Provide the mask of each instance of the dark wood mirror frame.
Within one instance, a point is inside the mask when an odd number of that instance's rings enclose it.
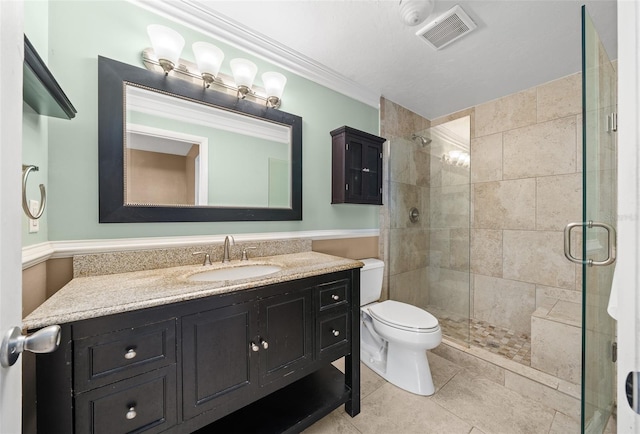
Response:
[[[240,99],[232,95],[214,90],[177,78],[140,68],[99,56],[98,61],[99,96],[99,223],[169,222],[246,221],[279,221],[302,220],[302,117],[277,110],[251,101]],[[292,208],[183,207],[124,205],[124,127],[125,123],[124,90],[125,83],[132,83],[177,96],[261,119],[291,126],[292,135],[291,152],[291,204]],[[239,177],[228,182],[243,182],[239,170]]]

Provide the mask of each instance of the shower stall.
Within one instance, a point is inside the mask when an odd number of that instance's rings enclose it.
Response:
[[[470,118],[466,117],[413,133],[405,138],[399,138],[393,145],[389,181],[390,203],[389,255],[390,265],[388,274],[390,298],[413,304],[429,311],[438,318],[445,336],[465,342],[469,341],[470,295],[470,172],[469,165]]]
[[[388,265],[386,285],[389,298],[418,306],[434,314],[443,329],[443,344],[451,343],[461,348],[473,346],[550,375],[582,389],[582,432],[602,433],[613,408],[614,370],[611,353],[615,338],[613,320],[605,313],[612,282],[616,213],[616,73],[585,10],[583,17],[583,73],[573,74],[431,122],[390,103],[383,105],[382,127],[387,138],[386,203],[381,219],[384,257]],[[575,227],[573,240],[564,227]],[[394,125],[385,124],[386,113]]]
[[[389,260],[388,285],[390,298],[416,305],[430,312],[438,318],[446,338],[465,345],[473,344],[525,364],[530,363],[530,336],[527,327],[511,328],[507,318],[495,321],[490,314],[474,315],[474,298],[479,304],[479,310],[485,312],[492,307],[486,298],[478,299],[474,297],[474,270],[482,276],[493,273],[483,269],[488,261],[498,262],[495,254],[500,246],[499,231],[486,231],[481,221],[476,227],[472,225],[472,197],[474,185],[471,178],[471,117],[467,115],[400,137],[392,144],[388,182],[390,196],[389,223]],[[472,242],[476,242],[475,249],[477,258],[471,255]],[[535,305],[529,302],[532,312]]]

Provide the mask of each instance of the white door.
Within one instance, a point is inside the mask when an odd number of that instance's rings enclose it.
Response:
[[[0,1],[0,206],[0,340],[10,328],[21,325],[22,317],[21,259],[21,160],[22,138],[22,89],[24,40],[23,35],[23,0],[13,1]],[[0,434],[19,434],[21,430],[21,370],[21,357],[16,364],[9,368],[0,368]]]
[[[630,372],[640,372],[640,270],[638,266],[640,259],[639,251],[640,243],[640,123],[640,54],[640,2],[625,0],[618,2],[618,35],[619,119],[618,182],[619,187],[618,214],[618,260],[616,271],[618,282],[618,336],[617,423],[618,433],[640,433],[640,415],[632,410],[626,391],[626,381]],[[640,387],[636,380],[635,389],[635,409],[640,398]]]

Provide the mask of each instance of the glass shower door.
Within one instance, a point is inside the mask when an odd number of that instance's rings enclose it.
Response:
[[[583,29],[583,213],[582,257],[583,295],[582,414],[582,433],[602,433],[612,412],[615,393],[615,366],[612,360],[612,347],[615,337],[615,322],[606,312],[611,288],[614,266],[615,250],[616,200],[617,196],[616,179],[616,113],[617,96],[616,73],[587,11],[583,5],[582,11]]]

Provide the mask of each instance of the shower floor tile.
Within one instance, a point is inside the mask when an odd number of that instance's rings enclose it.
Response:
[[[443,335],[463,343],[469,342],[472,345],[514,361],[526,366],[531,366],[531,345],[530,336],[525,333],[520,333],[482,321],[476,319],[460,318],[439,311],[436,315],[439,321],[443,331]],[[427,309],[431,312],[437,310],[430,307]]]

